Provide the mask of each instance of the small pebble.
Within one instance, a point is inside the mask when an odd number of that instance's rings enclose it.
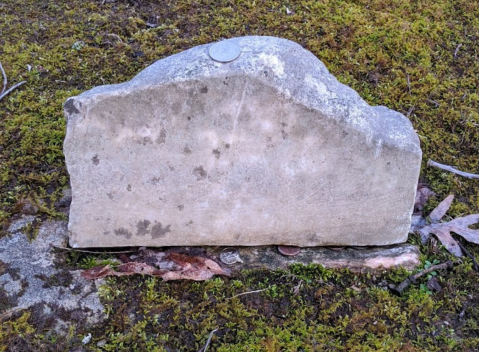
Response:
[[[91,340],[92,336],[90,332],[89,334],[82,339],[82,343],[84,344],[88,344]]]

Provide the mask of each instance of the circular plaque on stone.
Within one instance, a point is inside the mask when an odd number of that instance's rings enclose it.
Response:
[[[225,63],[230,62],[236,59],[240,55],[241,51],[239,45],[233,42],[229,41],[221,41],[211,46],[209,50],[209,55],[214,61]]]

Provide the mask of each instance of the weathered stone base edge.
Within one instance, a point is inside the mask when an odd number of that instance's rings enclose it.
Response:
[[[279,253],[276,246],[250,247],[234,247],[238,250],[243,263],[239,263],[228,266],[233,272],[245,269],[266,269],[270,270],[279,269],[287,269],[291,264],[300,263],[307,265],[312,263],[321,264],[325,267],[330,268],[346,268],[354,272],[377,272],[402,267],[408,270],[415,269],[420,263],[419,255],[421,254],[416,246],[409,244],[394,245],[381,247],[348,247],[338,250],[329,249],[326,247],[319,247],[301,248],[300,253],[295,256],[285,256]],[[221,252],[225,247],[217,248],[206,251],[218,259]]]

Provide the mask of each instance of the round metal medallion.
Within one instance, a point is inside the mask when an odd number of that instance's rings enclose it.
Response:
[[[212,45],[209,50],[209,55],[214,61],[225,63],[230,62],[238,58],[241,52],[239,45],[231,41],[225,40]]]

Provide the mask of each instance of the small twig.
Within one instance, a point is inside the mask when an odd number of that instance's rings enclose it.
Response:
[[[478,174],[474,174],[461,171],[451,166],[438,163],[434,161],[429,159],[427,163],[427,166],[434,167],[447,171],[454,173],[467,178],[472,178],[479,179],[479,175]]]
[[[210,334],[205,345],[201,348],[200,349],[198,352],[206,352],[207,349],[210,343],[214,333],[219,329],[214,329]]]
[[[461,249],[472,261],[474,266],[473,266],[476,271],[479,271],[479,266],[473,255],[463,246],[461,242],[456,240],[456,241]]]
[[[2,73],[3,77],[3,86],[2,91],[0,94],[0,100],[1,100],[8,94],[15,89],[27,82],[25,81],[20,82],[11,87],[10,89],[6,90],[7,82],[7,77],[5,72],[1,63],[0,64],[0,69]]]
[[[102,251],[104,252],[92,251],[84,250],[69,248],[57,246],[51,244],[50,246],[57,249],[69,251],[80,252],[84,253],[101,254],[117,254],[130,253],[134,253],[138,252],[137,250],[123,251],[114,251],[108,252]]]
[[[457,54],[460,48],[463,44],[458,44],[458,45],[455,50],[454,53],[453,57],[454,56],[455,59],[457,56]]]
[[[427,101],[435,105],[436,109],[437,108],[441,105],[439,103],[434,100],[430,99],[427,99]]]
[[[268,288],[259,290],[244,292],[231,297],[225,299],[231,299],[244,295],[248,294],[257,293],[265,291],[269,289],[269,286]]]
[[[416,106],[412,106],[409,110],[406,116],[408,119],[414,110],[416,108],[414,107]]]
[[[443,262],[445,263],[430,266],[429,268],[425,269],[418,273],[413,275],[411,275],[402,282],[397,286],[390,286],[391,289],[401,295],[407,287],[416,282],[417,279],[422,276],[436,270],[447,269],[453,266],[453,265],[452,261]]]
[[[2,65],[0,61],[0,69],[2,73],[3,77],[3,88],[1,94],[0,92],[0,96],[3,96],[4,91],[5,92],[7,84],[7,77]]]
[[[0,96],[0,100],[1,100],[8,94],[15,89],[24,84],[28,82],[24,81],[21,81],[23,82],[20,82],[16,84],[9,89],[1,95]]]

